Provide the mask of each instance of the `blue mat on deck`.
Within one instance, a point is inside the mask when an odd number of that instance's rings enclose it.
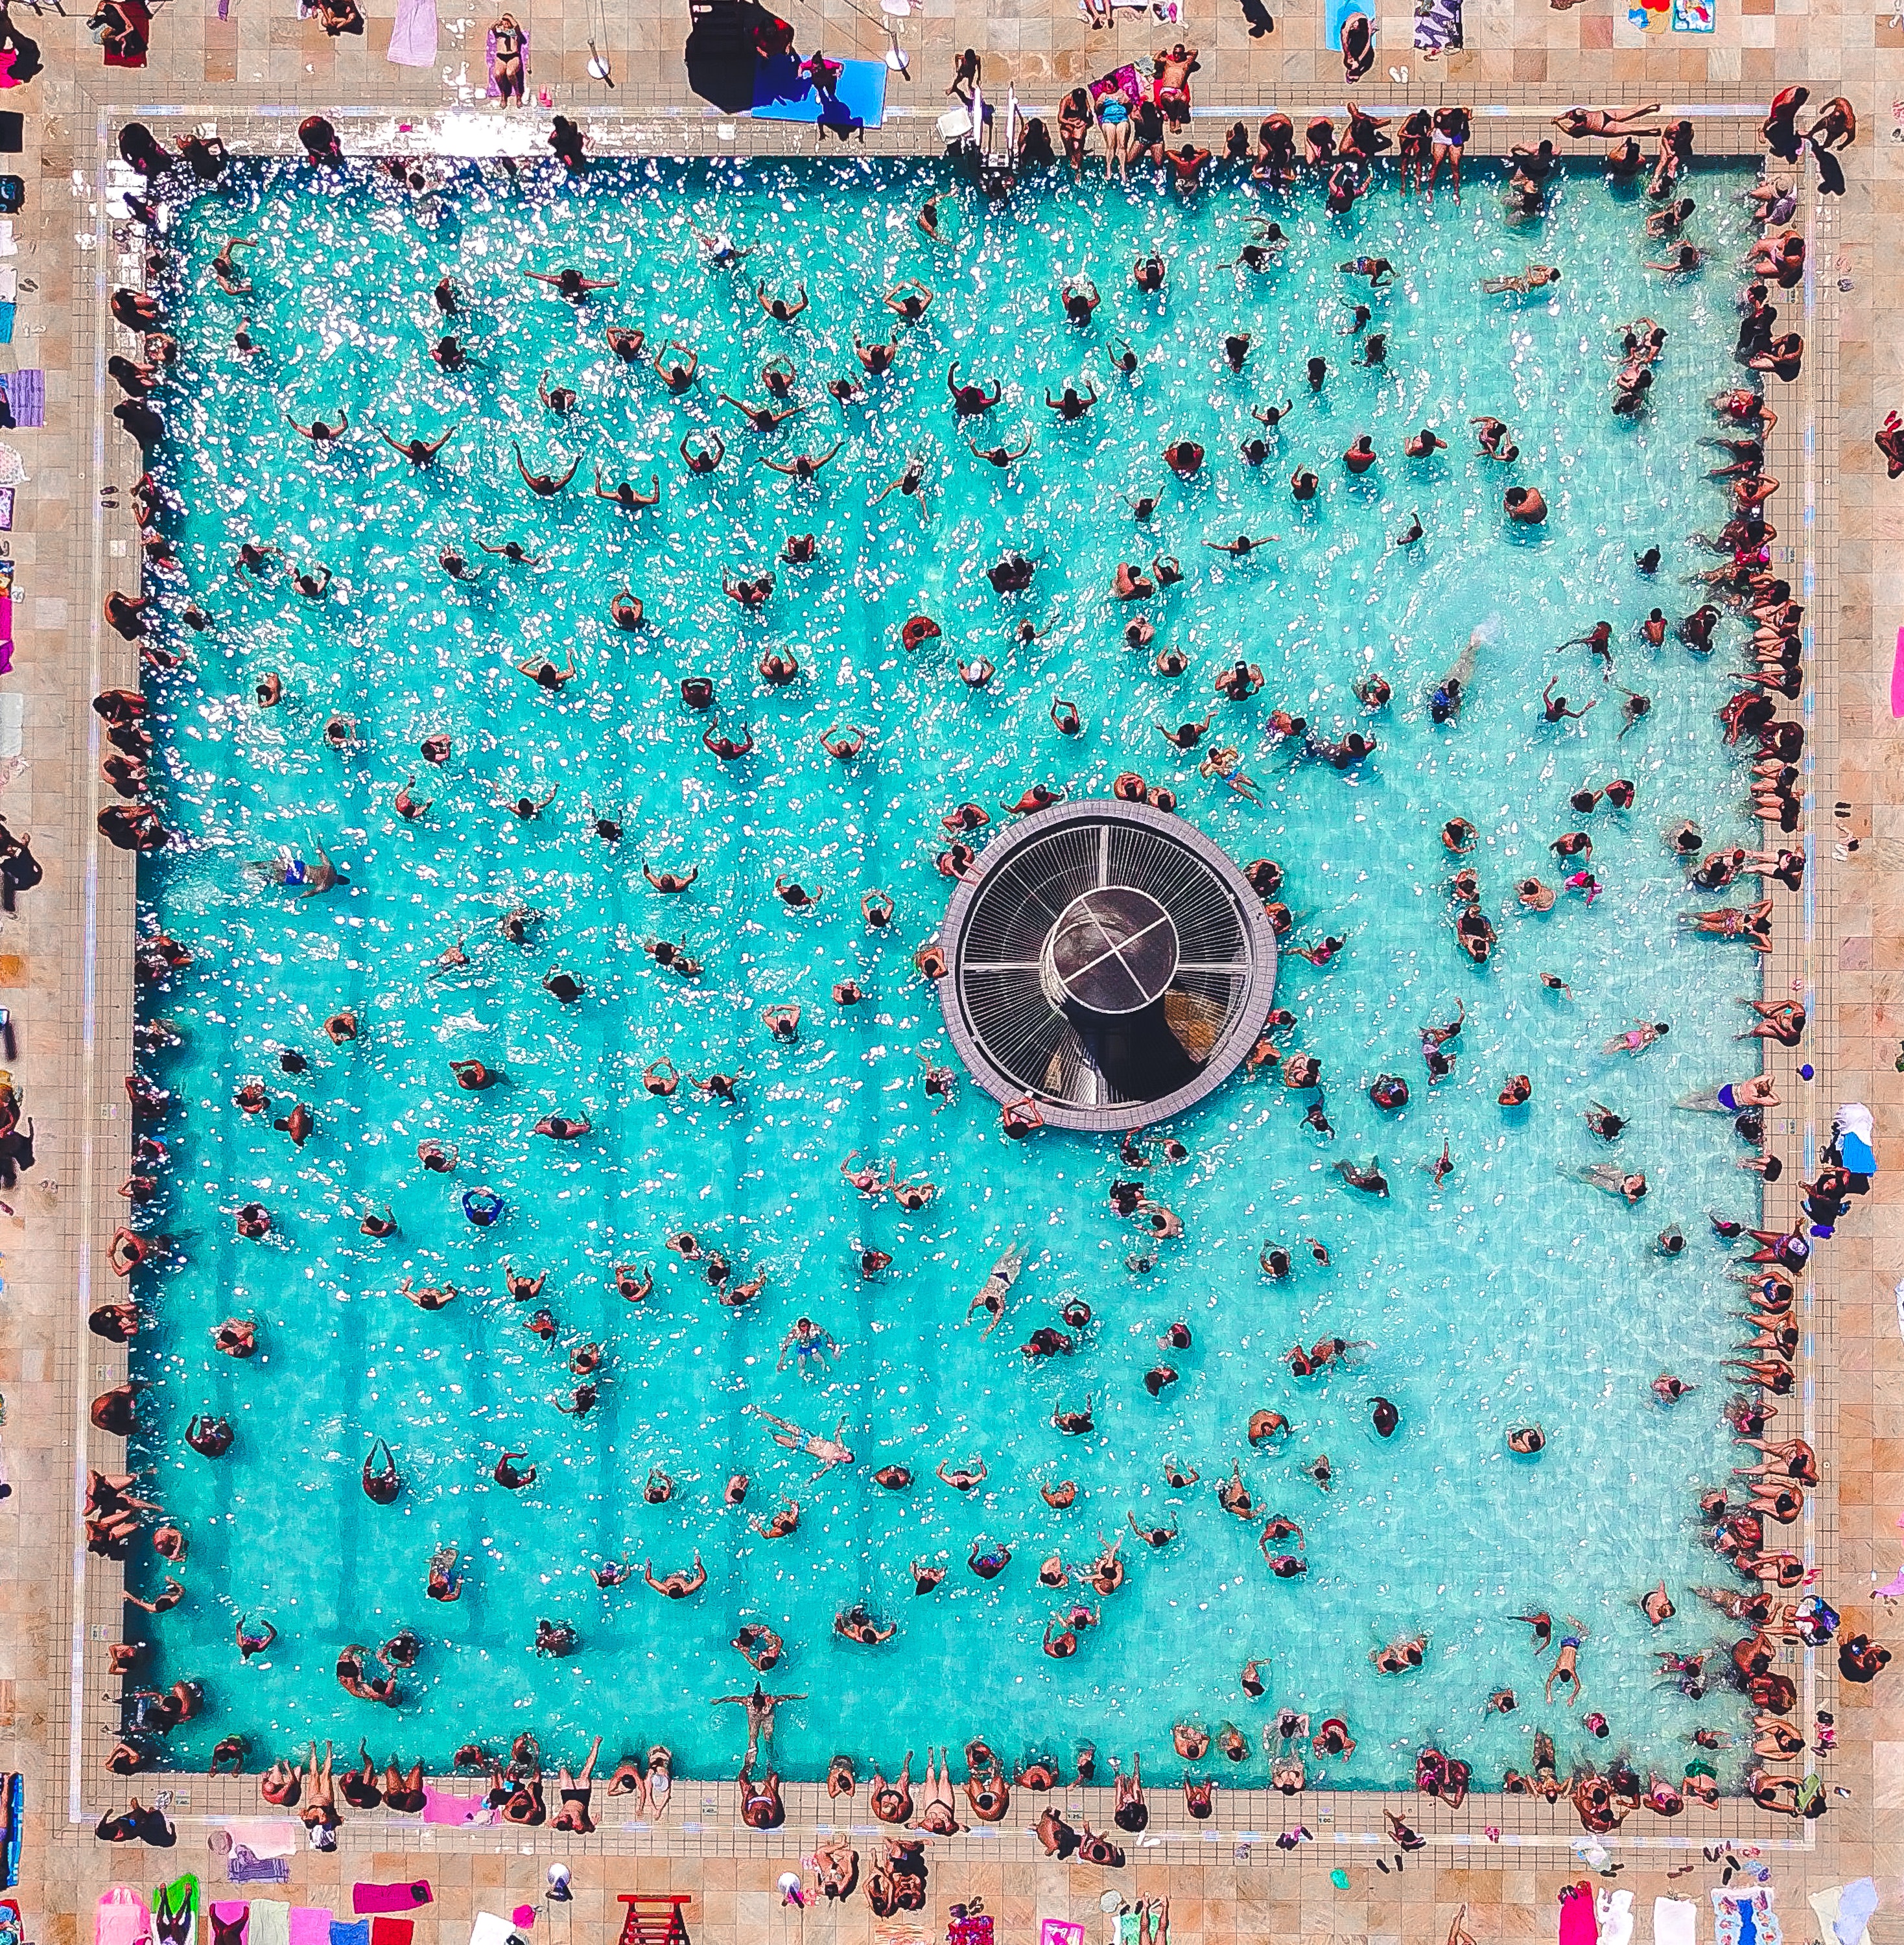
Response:
[[[844,61],[833,103],[824,102],[809,81],[801,76],[799,57],[790,54],[759,63],[756,74],[752,113],[757,119],[812,123],[845,124],[876,128],[882,126],[887,72],[884,62]]]

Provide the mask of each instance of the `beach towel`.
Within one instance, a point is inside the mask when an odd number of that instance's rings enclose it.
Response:
[[[1843,1167],[1853,1173],[1869,1176],[1877,1173],[1874,1149],[1875,1119],[1869,1108],[1861,1102],[1855,1102],[1841,1105],[1834,1117],[1833,1127]]]
[[[1373,45],[1376,23],[1376,15],[1367,0],[1329,0],[1326,17],[1326,29],[1329,49],[1339,56],[1343,27],[1349,17],[1357,12],[1364,15],[1369,21]]]
[[[1880,1902],[1874,1879],[1867,1877],[1842,1886],[1829,1888],[1810,1895],[1807,1900],[1820,1922],[1822,1935],[1840,1945],[1870,1945],[1868,1923]]]
[[[146,63],[152,15],[144,0],[112,0],[116,17],[108,27],[103,58],[108,67],[143,68]]]
[[[751,112],[756,119],[880,128],[883,125],[888,69],[883,61],[841,61],[831,100],[822,97],[801,70],[804,63],[792,53],[759,61],[756,68]]]
[[[1711,33],[1715,30],[1715,15],[1712,0],[1673,0],[1671,26],[1675,32]]]
[[[273,1900],[253,1900],[250,1906],[250,1924],[246,1945],[289,1945],[291,1907],[288,1903]]]
[[[421,68],[433,66],[436,54],[439,23],[435,0],[399,0],[386,57],[392,63]]]
[[[1653,1945],[1698,1945],[1699,1907],[1695,1901],[1658,1896],[1654,1901],[1653,1922]]]
[[[486,1826],[494,1823],[497,1813],[480,1796],[467,1796],[439,1791],[426,1784],[423,1820],[425,1823],[459,1826]]]
[[[30,428],[43,427],[45,422],[45,399],[44,373],[38,370],[25,370],[0,375],[0,424]]]
[[[1087,85],[1089,97],[1094,107],[1109,95],[1120,93],[1134,106],[1142,99],[1141,85],[1134,64],[1128,64]]]
[[[1582,1882],[1563,1887],[1559,1894],[1558,1945],[1597,1945],[1597,1927],[1594,1893],[1589,1885]]]
[[[329,1945],[369,1945],[370,1920],[342,1920],[334,1913],[331,1921]]]
[[[1158,20],[1169,25],[1181,26],[1182,16],[1180,0],[1110,0],[1113,9],[1123,9],[1142,13],[1147,6]],[[1090,10],[1085,0],[1079,0],[1078,12],[1080,18],[1091,18]]]
[[[411,1945],[414,1931],[414,1921],[410,1919],[391,1916],[377,1916],[371,1920],[370,1945]]]
[[[1431,59],[1448,51],[1462,49],[1464,46],[1462,0],[1415,0],[1413,44],[1416,51]]]
[[[216,1935],[232,1945],[252,1945],[251,1906],[246,1901],[213,1900],[208,1907]]]
[[[390,1885],[358,1882],[353,1889],[353,1910],[356,1915],[408,1912],[433,1902],[433,1893],[428,1881],[421,1880]]]
[[[199,1880],[195,1874],[186,1873],[156,1887],[152,1900],[153,1931],[156,1945],[193,1945],[199,1931],[199,1916],[202,1903]]]
[[[329,1945],[332,1915],[328,1908],[294,1906],[290,1908],[289,1945]]]
[[[5,1888],[10,1891],[20,1883],[19,1869],[23,1843],[25,1785],[23,1775],[17,1772],[8,1774],[4,1783],[4,1798],[0,1799],[0,1819],[4,1823]],[[17,698],[18,706],[9,713],[5,698],[0,698],[0,763],[20,755],[20,724],[23,716],[24,698]],[[3,1455],[0,1455],[0,1484],[5,1484]],[[20,1934],[17,1922],[14,1928],[15,1945]],[[6,747],[11,734],[12,748]]]
[[[229,1883],[242,1885],[287,1884],[290,1880],[291,1865],[289,1857],[276,1855],[260,1857],[245,1845],[233,1843],[226,1859],[226,1876]]]
[[[1715,1945],[1782,1945],[1782,1928],[1773,1908],[1773,1890],[1768,1884],[1734,1889],[1715,1889],[1710,1894],[1715,1914]]]
[[[95,1945],[139,1945],[150,1937],[149,1914],[143,1898],[129,1886],[119,1885],[101,1894],[97,1903],[95,1920]]]
[[[1601,1945],[1631,1945],[1634,1929],[1634,1892],[1623,1888],[1610,1891],[1602,1888],[1596,1894],[1596,1917]]]
[[[522,1931],[508,1919],[491,1912],[482,1911],[477,1913],[472,1925],[468,1945],[528,1945]]]
[[[1047,1918],[1041,1920],[1040,1945],[1084,1945],[1084,1928],[1080,1922]]]
[[[199,1878],[183,1876],[174,1885],[161,1885],[152,1894],[152,1933],[159,1945],[194,1945],[199,1935]],[[6,757],[6,743],[0,740],[0,760]]]

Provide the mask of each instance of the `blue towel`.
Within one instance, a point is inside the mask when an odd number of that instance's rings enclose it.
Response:
[[[333,1916],[329,1931],[330,1945],[369,1945],[371,1922],[368,1918],[347,1921]]]
[[[0,302],[0,344],[11,344],[13,341],[16,306],[13,301]]]
[[[799,71],[802,63],[797,55],[790,54],[760,62],[756,67],[752,113],[757,119],[812,123],[824,120],[830,126],[846,125],[876,128],[882,126],[887,71],[884,62],[843,61],[833,103],[824,103]]]
[[[1339,55],[1342,26],[1351,15],[1360,11],[1369,17],[1373,33],[1376,25],[1376,16],[1368,0],[1329,0],[1327,18],[1328,45],[1330,50]]]

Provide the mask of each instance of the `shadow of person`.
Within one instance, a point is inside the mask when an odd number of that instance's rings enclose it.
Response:
[[[791,51],[795,38],[793,26],[754,0],[692,0],[692,25],[683,51],[689,87],[698,97],[729,113],[746,113],[754,105],[756,72],[760,62],[782,57]]]
[[[21,32],[11,17],[0,11],[0,51],[11,51],[13,56],[10,72],[11,84],[18,85],[32,80],[42,69],[43,63],[39,45]]]

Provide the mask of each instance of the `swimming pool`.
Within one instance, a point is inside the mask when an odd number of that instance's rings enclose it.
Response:
[[[1251,1740],[1275,1707],[1342,1715],[1360,1740],[1347,1764],[1311,1765],[1345,1785],[1393,1783],[1427,1741],[1493,1782],[1545,1726],[1574,1751],[1621,1749],[1665,1772],[1694,1722],[1728,1718],[1723,1697],[1696,1706],[1654,1681],[1653,1652],[1719,1639],[1723,1623],[1681,1589],[1711,1579],[1692,1496],[1735,1463],[1714,1407],[1728,1262],[1702,1212],[1756,1210],[1718,1120],[1671,1104],[1751,1065],[1730,1043],[1756,986],[1744,949],[1681,934],[1690,905],[1659,831],[1676,817],[1743,842],[1752,831],[1711,717],[1728,692],[1724,649],[1654,655],[1633,630],[1694,606],[1684,535],[1724,521],[1694,442],[1730,381],[1742,174],[1695,178],[1703,274],[1668,282],[1643,267],[1645,203],[1569,175],[1538,225],[1507,225],[1482,182],[1425,212],[1389,185],[1347,217],[1226,184],[1187,202],[1094,180],[1022,194],[1005,212],[928,165],[855,162],[605,165],[556,189],[470,165],[419,205],[393,184],[248,164],[176,220],[181,285],[159,474],[182,510],[166,522],[212,627],[192,645],[198,682],[156,683],[167,821],[188,841],[141,869],[148,911],[196,955],[191,972],[146,1001],[183,1037],[147,1069],[180,1102],[153,1227],[183,1239],[182,1264],[140,1284],[159,1316],[134,1366],[166,1507],[190,1530],[186,1599],[151,1623],[157,1672],[207,1684],[209,1707],[169,1743],[202,1763],[218,1735],[395,1741],[433,1762],[528,1725],[557,1750],[596,1728],[629,1749],[667,1741],[684,1772],[729,1774],[740,1713],[708,1704],[754,1676],[728,1643],[741,1623],[783,1635],[783,1774],[817,1776],[837,1747],[865,1760],[981,1734],[1009,1756],[1037,1747],[1154,1752],[1178,1719],[1237,1723]],[[1187,1235],[1155,1250],[1110,1209],[1115,1144],[1050,1133],[1006,1142],[994,1104],[962,1077],[949,1105],[927,1095],[927,1064],[950,1060],[937,1001],[911,959],[947,901],[941,817],[1135,769],[1237,860],[1280,860],[1298,925],[1288,946],[1346,936],[1325,969],[1284,951],[1279,1000],[1339,1132],[1323,1142],[1267,1074],[1222,1089],[1172,1130],[1191,1158],[1173,1166],[1151,1145],[1154,1196]],[[1124,1531],[1129,1580],[1062,1663],[1037,1563]],[[426,1645],[394,1715],[347,1698],[331,1674],[338,1648],[415,1627]],[[1439,834],[1468,818],[1500,950],[1483,970],[1458,951]],[[1578,1617],[1586,1697],[1613,1740],[1589,1744],[1580,1709],[1543,1706],[1548,1664],[1505,1615]],[[1643,313],[1670,332],[1650,413],[1637,425],[1607,410],[1617,326]],[[1514,905],[1550,840],[1585,821],[1604,891],[1536,917]],[[1263,1513],[1305,1525],[1305,1578],[1280,1582],[1214,1482],[1237,1462]],[[1379,740],[1372,761],[1343,773],[1271,745],[1279,705]],[[1564,1178],[1604,1157],[1580,1112],[1591,1099],[1630,1117],[1618,1154],[1653,1192],[1634,1208]],[[1200,777],[1154,727],[1216,715],[1260,808]],[[1141,606],[1158,630],[1140,652],[1109,591],[1119,562],[1179,555],[1182,583]],[[608,322],[680,341],[703,360],[697,387],[623,366],[603,341]],[[975,461],[946,391],[947,366],[1006,396],[975,433],[1033,454],[1007,470]],[[784,355],[806,409],[764,439],[715,393],[759,402],[763,364]],[[1617,680],[1653,698],[1620,739],[1618,695],[1579,648],[1554,652],[1603,615],[1616,621]],[[895,371],[843,408],[822,381],[849,371],[854,328],[901,345]],[[843,1437],[858,1462],[815,1481],[758,1410]],[[750,1307],[664,1246],[686,1229],[767,1283]],[[994,1259],[1015,1241],[1027,1262],[1003,1328],[964,1321]],[[850,1153],[939,1191],[922,1210],[862,1198],[839,1172]],[[245,874],[286,846],[350,883],[310,900]],[[741,1075],[739,1103],[645,1092],[651,1062]],[[1358,1368],[1292,1379],[1280,1355],[1299,1338],[1366,1340]],[[1456,726],[1419,705],[1478,625],[1471,698]],[[1466,1003],[1453,1077],[1431,1089],[1415,1029]],[[671,1603],[590,1570],[626,1556],[707,1584]],[[1095,1313],[1071,1355],[1032,1363],[1017,1348],[1082,1298]],[[1291,233],[1280,267],[1258,276],[1219,267],[1271,215]],[[565,1353],[584,1339],[609,1349],[599,1403],[581,1423]],[[1531,259],[1567,273],[1556,294],[1485,298],[1474,287]],[[1243,463],[1249,407],[1296,400],[1269,461]],[[1619,773],[1638,780],[1628,815],[1569,811],[1568,794]],[[836,1638],[832,1616],[861,1599],[900,1632],[877,1649]],[[359,1470],[387,1438],[406,1483],[394,1506],[371,1504]],[[1524,456],[1510,470],[1476,455],[1465,421],[1509,421]],[[582,308],[528,281],[575,264],[616,286]],[[917,276],[937,291],[923,325],[895,325],[880,293]],[[1600,1043],[1637,1019],[1674,1031],[1638,1061],[1607,1060]],[[598,457],[610,482],[661,476],[651,512],[588,495]],[[1369,302],[1387,361],[1352,367],[1348,297]],[[233,1451],[208,1462],[181,1435],[196,1412],[230,1416]],[[1336,1160],[1382,1155],[1393,1194],[1376,1203],[1343,1184]],[[1210,680],[1238,651],[1262,665],[1262,693],[1221,701]],[[1027,594],[995,595],[982,572],[1008,549],[1038,563]],[[1510,528],[1500,494],[1526,481],[1552,508],[1543,529]],[[1104,303],[1086,331],[1064,320],[1059,279],[1089,276]],[[234,1362],[210,1347],[232,1314],[260,1321],[260,1353]],[[1089,373],[1104,396],[1074,424],[1043,389]],[[347,410],[353,431],[318,452],[283,423]],[[573,652],[578,680],[551,695],[513,662]],[[784,1337],[808,1315],[838,1342],[776,1370]],[[1367,1658],[1419,1629],[1426,1666],[1378,1676]],[[365,427],[402,441],[454,429],[433,467],[414,468]],[[461,1599],[424,1596],[433,1552],[454,1544]],[[1336,266],[1386,255],[1397,288],[1370,297]],[[711,426],[729,456],[689,476],[676,443]],[[1141,1379],[1173,1322],[1191,1325],[1156,1400]],[[722,575],[773,572],[758,615],[722,593]],[[1252,1450],[1245,1426],[1266,1406],[1292,1421],[1281,1447]],[[752,463],[843,447],[810,482]],[[280,1638],[242,1668],[236,1620],[268,1617]],[[640,942],[684,939],[705,965],[685,980]],[[1413,1099],[1385,1114],[1362,1092],[1379,1072],[1405,1077]],[[458,1199],[479,1184],[504,1198],[500,1223],[466,1222]],[[1656,1633],[1637,1597],[1663,1577],[1681,1612]],[[1130,267],[1155,243],[1169,264],[1160,294],[1135,289]],[[534,498],[516,476],[581,465],[568,492]],[[573,1624],[580,1651],[532,1652],[538,1618]],[[728,231],[753,254],[711,268],[694,236]],[[1663,1369],[1705,1387],[1671,1413],[1648,1382]],[[223,294],[211,264],[230,236],[256,237]],[[913,223],[929,188],[946,188],[944,245]],[[448,1063],[477,1057],[506,1087],[464,1093]],[[232,1211],[260,1202],[278,1240],[238,1239]],[[811,305],[790,326],[753,294],[761,279]],[[1550,675],[1592,712],[1538,720]],[[1334,457],[1363,430],[1382,456],[1352,479]],[[927,510],[898,492],[871,506],[923,455]],[[1160,458],[1187,436],[1209,458],[1180,482]],[[270,1126],[295,1100],[317,1127],[301,1148]],[[1371,716],[1350,683],[1385,673],[1395,703]],[[1422,465],[1400,438],[1424,423],[1452,449]],[[1242,560],[1205,550],[1240,532],[1280,537]],[[989,1476],[964,1496],[932,1475],[982,1457]],[[539,1469],[510,1493],[491,1477],[505,1449]],[[262,578],[233,571],[241,543],[282,550]],[[656,892],[642,864],[700,876],[685,896]],[[460,332],[473,369],[431,362],[436,337]],[[526,947],[498,920],[519,905],[546,914]],[[510,1299],[504,1270],[548,1274],[535,1302]],[[287,584],[321,562],[336,579],[321,602]],[[1416,1164],[1450,1144],[1457,1172],[1439,1190]],[[550,1114],[596,1131],[573,1143],[530,1132]],[[797,1002],[799,1038],[777,1043],[767,1008]],[[1089,1396],[1094,1429],[1068,1437],[1050,1422]],[[618,1296],[622,1265],[653,1271],[645,1304]],[[966,1557],[981,1541],[1015,1557],[995,1580]],[[467,315],[439,322],[431,291],[446,273]],[[712,678],[716,707],[683,707],[683,675]],[[818,906],[788,910],[776,875],[819,889]],[[575,412],[550,414],[536,384],[574,386]],[[1286,482],[1299,459],[1323,479],[1300,506]],[[1693,1239],[1669,1261],[1652,1248],[1675,1218]],[[1512,1456],[1504,1436],[1546,1429],[1538,1460]],[[447,1176],[418,1166],[417,1144],[458,1151]],[[474,584],[437,566],[446,546],[481,565]],[[749,1529],[788,1497],[791,1537]],[[1400,1406],[1392,1440],[1376,1437],[1367,1401]],[[414,1308],[399,1293],[454,1286],[448,1307]],[[354,1010],[359,1037],[334,1047],[322,1023]],[[568,970],[587,989],[565,1006],[541,984]],[[862,920],[861,895],[896,901],[883,931]],[[434,805],[407,821],[391,808],[402,784]],[[1064,697],[1086,720],[1061,738],[1047,713]],[[802,667],[784,686],[756,674],[764,653]],[[1267,1242],[1298,1267],[1272,1283],[1258,1265]],[[1503,1111],[1511,1073],[1533,1083],[1530,1108]],[[1074,1479],[1077,1504],[1056,1512],[1036,1490]],[[1187,1492],[1166,1486],[1165,1458],[1200,1468]],[[1181,1536],[1151,1554],[1126,1516]],[[545,1305],[561,1329],[548,1346],[523,1327]],[[399,1232],[364,1236],[365,1210],[389,1207]],[[1234,328],[1253,341],[1242,372],[1221,351]],[[1127,339],[1144,362],[1114,374],[1105,348]],[[1265,1699],[1237,1684],[1246,1659],[1268,1672]],[[731,1473],[753,1483],[743,1509],[722,1503]],[[423,738],[448,735],[451,760],[421,761]],[[282,677],[285,699],[260,708],[254,685]]]

